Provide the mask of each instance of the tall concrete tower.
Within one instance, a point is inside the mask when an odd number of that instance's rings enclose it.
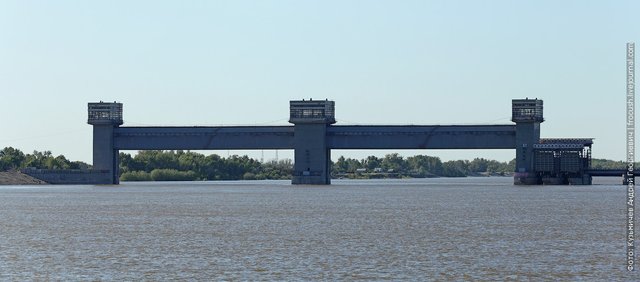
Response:
[[[298,101],[290,101],[290,117],[289,122],[295,124],[294,135],[294,150],[295,160],[292,184],[308,184],[327,185],[331,183],[330,170],[330,150],[327,146],[326,130],[329,125],[335,123],[335,105],[334,101],[322,100],[306,100]]]
[[[100,102],[98,103],[88,103],[88,124],[93,125],[93,170],[108,170],[111,176],[108,183],[99,183],[102,184],[119,184],[119,172],[118,152],[114,147],[114,129],[123,124],[122,113],[122,103],[108,103]]]
[[[534,167],[534,156],[533,145],[540,143],[540,124],[544,121],[543,112],[543,101],[536,99],[525,99],[512,99],[512,121],[516,123],[516,165],[514,177],[514,184],[538,184],[539,180]]]

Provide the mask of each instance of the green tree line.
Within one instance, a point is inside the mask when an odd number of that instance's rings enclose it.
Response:
[[[591,168],[596,169],[626,169],[627,167],[627,163],[623,161],[616,161],[604,159],[599,159],[593,158],[591,161]],[[636,162],[633,166],[637,169],[640,168],[638,165],[640,165],[640,162]]]
[[[138,152],[135,156],[125,153],[120,153],[120,169],[122,181],[200,180],[229,180],[290,179],[293,171],[293,164],[291,160],[270,161],[262,163],[247,156],[234,156],[223,158],[214,154],[208,155],[187,151],[168,151],[152,150]],[[403,157],[395,153],[383,157],[369,156],[363,159],[357,159],[341,157],[331,164],[333,177],[362,178],[385,177],[459,177],[483,174],[498,174],[507,175],[515,170],[515,161],[503,162],[481,158],[470,160],[441,161],[438,157],[422,155]],[[11,147],[6,147],[0,151],[0,171],[24,169],[30,167],[44,169],[87,169],[92,167],[83,162],[69,160],[62,155],[55,156],[49,151],[26,154],[19,150]],[[625,169],[626,162],[601,159],[592,159],[592,169]],[[640,167],[637,162],[636,167]]]
[[[187,151],[169,151],[151,150],[149,151],[140,151],[135,156],[125,153],[120,153],[120,169],[122,181],[138,181],[187,180],[249,180],[272,179],[290,179],[293,171],[293,163],[289,160],[271,161],[262,163],[247,156],[240,156],[234,155],[226,159],[214,154],[206,156],[199,153]]]
[[[413,156],[405,158],[395,153],[387,155],[383,158],[372,156],[360,160],[356,159],[340,157],[332,166],[332,175],[337,176],[356,177],[356,178],[379,177],[389,175],[396,177],[414,177],[418,178],[443,176],[446,177],[460,177],[483,174],[509,174],[513,172],[515,168],[515,160],[508,162],[502,162],[480,158],[476,158],[472,161],[464,160],[447,161],[443,162],[437,157],[422,155]]]
[[[19,150],[12,147],[6,147],[0,151],[0,171],[17,170],[27,168],[50,169],[87,169],[91,166],[81,161],[71,161],[62,155],[56,156],[52,155],[51,151],[46,151],[42,152],[36,151],[30,154],[26,154]]]

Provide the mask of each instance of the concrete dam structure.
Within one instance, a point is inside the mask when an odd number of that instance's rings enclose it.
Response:
[[[516,161],[514,184],[534,185],[539,184],[591,184],[590,166],[592,139],[579,138],[571,139],[540,139],[540,125],[544,120],[542,99],[513,99],[512,104],[512,124],[478,125],[336,125],[334,100],[302,100],[290,101],[289,121],[293,126],[232,126],[210,127],[123,127],[123,107],[121,103],[88,103],[88,123],[93,126],[93,171],[56,176],[54,171],[31,173],[36,177],[58,180],[62,184],[68,177],[72,183],[119,184],[118,157],[120,150],[201,150],[294,149],[294,169],[291,184],[305,184],[326,185],[331,183],[330,172],[330,151],[334,149],[514,149]]]

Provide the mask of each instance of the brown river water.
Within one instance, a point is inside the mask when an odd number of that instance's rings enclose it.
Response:
[[[288,181],[266,181],[127,183],[117,186],[0,186],[0,281],[51,281],[232,280],[324,280],[515,281],[526,280],[639,281],[639,275],[625,271],[625,187],[607,179],[607,184],[584,186],[512,186],[512,178],[488,178],[381,180],[335,180],[332,186],[291,186]]]

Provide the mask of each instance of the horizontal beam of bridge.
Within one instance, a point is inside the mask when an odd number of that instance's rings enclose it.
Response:
[[[414,126],[332,126],[328,128],[328,146],[333,149],[514,149],[516,144],[515,137],[515,125],[428,125],[424,126],[416,125]]]
[[[118,127],[114,133],[114,145],[116,149],[123,150],[230,150],[235,149],[239,150],[246,149],[293,149],[293,126],[230,126],[228,127]]]
[[[442,126],[438,125],[416,126],[409,126],[329,126],[327,130],[327,145],[329,149],[515,149],[515,125],[456,125]],[[119,127],[114,130],[114,148],[120,150],[200,150],[263,149],[294,149],[294,126],[237,126],[235,127]]]

